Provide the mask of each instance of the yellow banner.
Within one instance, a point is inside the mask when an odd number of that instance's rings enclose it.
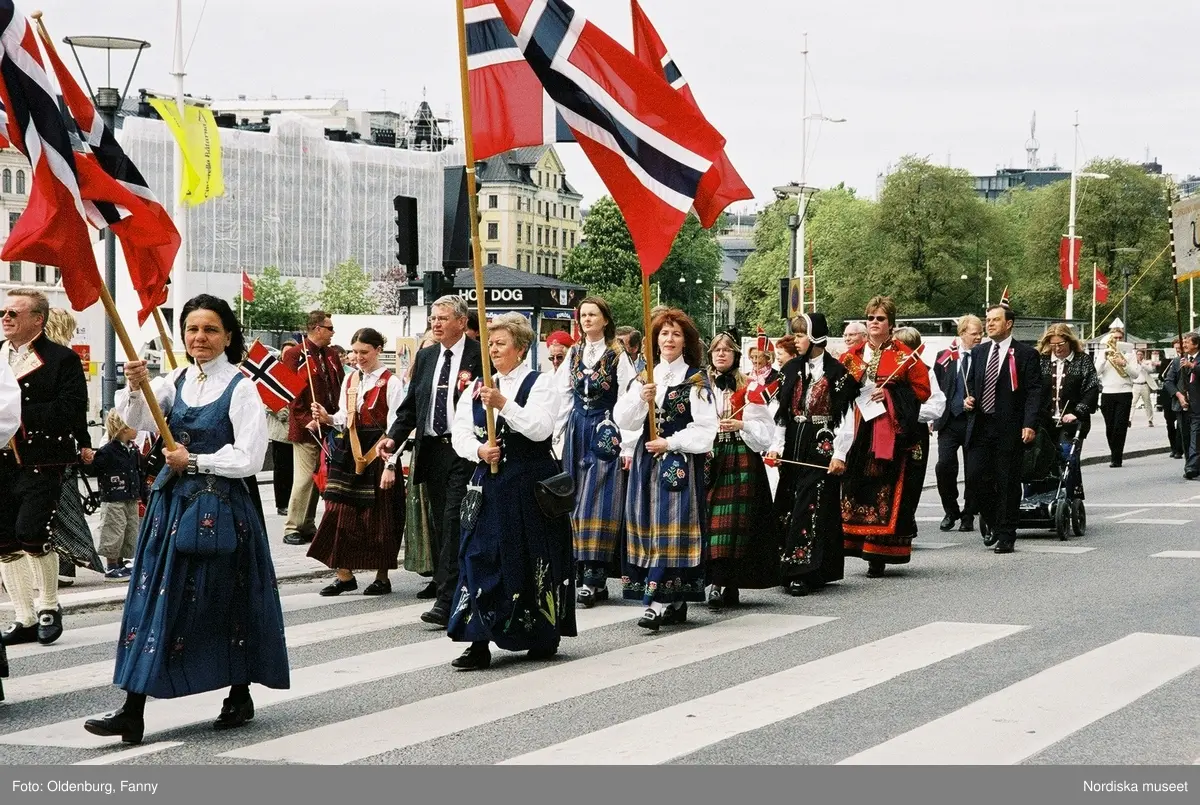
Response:
[[[208,108],[191,105],[186,105],[184,121],[180,121],[177,103],[173,99],[150,98],[149,102],[168,126],[180,147],[184,157],[183,179],[179,198],[193,207],[210,199],[224,195],[223,177],[219,134],[213,113]]]

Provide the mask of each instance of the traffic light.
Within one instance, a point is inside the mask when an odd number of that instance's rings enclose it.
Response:
[[[426,272],[423,277],[423,283],[424,299],[426,307],[430,306],[434,301],[444,295],[446,285],[445,276],[442,272]]]
[[[406,267],[410,282],[415,281],[417,277],[417,268],[419,260],[417,208],[417,202],[415,198],[403,196],[395,196],[394,201],[397,231],[396,239],[397,245],[397,262]]]

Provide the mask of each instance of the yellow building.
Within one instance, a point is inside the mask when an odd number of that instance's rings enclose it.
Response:
[[[515,149],[482,162],[479,172],[480,235],[486,264],[497,264],[536,274],[558,276],[563,272],[567,253],[575,246],[581,236],[580,194],[567,181],[563,166],[552,145]]]

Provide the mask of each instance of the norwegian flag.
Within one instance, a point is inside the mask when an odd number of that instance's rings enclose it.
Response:
[[[518,47],[515,39],[505,24],[493,0],[464,0],[464,15],[467,45],[469,84],[472,103],[472,125],[476,160],[484,160],[511,149],[563,142],[575,142],[574,136]]]
[[[91,99],[80,87],[59,57],[53,43],[43,31],[39,32],[67,107],[81,138],[76,153],[76,163],[81,180],[81,194],[86,206],[91,202],[103,221],[98,222],[93,214],[88,218],[101,229],[106,224],[120,240],[132,282],[141,302],[137,320],[142,325],[154,309],[166,301],[166,287],[182,239],[165,207],[159,202],[136,166],[128,157],[97,111]]]
[[[242,372],[254,382],[262,400],[271,411],[276,412],[290,404],[305,388],[306,380],[303,375],[279,361],[260,341],[256,340],[248,352],[240,367]]]
[[[747,383],[746,394],[746,398],[748,402],[762,405],[768,405],[776,399],[778,395],[780,384],[781,383],[777,380],[765,384],[756,379],[752,379]]]
[[[702,224],[706,229],[711,227],[726,208],[735,201],[751,199],[755,196],[744,182],[723,150],[716,158],[711,168],[704,174],[695,197],[694,207]],[[634,40],[634,54],[651,69],[661,71],[666,81],[674,88],[700,113],[700,108],[686,79],[669,53],[664,43],[637,0],[631,0]]]
[[[624,214],[645,276],[654,273],[666,258],[696,195],[701,179],[725,145],[722,136],[656,72],[643,65],[636,57],[561,0],[494,0],[494,5],[530,67]],[[481,118],[487,120],[491,98],[474,99],[479,104]],[[485,15],[483,4],[474,13],[477,20]]]
[[[69,132],[62,119],[31,26],[10,0],[0,0],[0,97],[7,119],[2,135],[31,161],[32,179],[28,203],[4,245],[0,259],[7,261],[26,261],[60,267],[63,284],[73,308],[80,311],[97,302],[102,284],[92,249]]]

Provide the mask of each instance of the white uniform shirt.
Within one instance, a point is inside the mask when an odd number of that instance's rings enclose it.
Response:
[[[670,451],[698,454],[711,452],[718,428],[716,409],[712,401],[704,398],[697,387],[693,386],[690,392],[691,413],[693,421],[682,430],[667,438],[667,444]],[[619,399],[614,410],[614,421],[623,430],[640,434],[649,414],[649,406],[641,397],[643,384],[636,378],[630,385],[628,393]],[[660,363],[654,368],[655,396],[656,406],[660,406],[664,400],[668,387],[680,384],[691,370],[682,356],[670,363]]]
[[[234,390],[230,406],[229,417],[233,427],[234,442],[221,447],[216,453],[198,455],[197,465],[201,474],[213,474],[230,478],[250,477],[261,471],[268,446],[266,421],[262,413],[262,402],[254,383],[245,377]],[[182,403],[195,407],[211,404],[221,397],[229,384],[241,372],[223,354],[202,366],[206,379],[200,381],[201,365],[194,364],[178,368],[153,380],[151,386],[162,410],[167,417],[175,400],[175,382],[181,372],[186,374],[182,389]],[[122,418],[135,430],[158,431],[142,393],[132,393],[126,388],[116,392],[115,406]]]
[[[21,402],[19,385],[12,371],[7,362],[0,362],[0,449],[6,446],[20,428],[21,416]]]
[[[507,374],[493,374],[493,382],[507,401],[497,415],[504,418],[509,429],[535,442],[546,441],[554,433],[561,397],[553,385],[551,376],[540,372],[524,405],[518,405],[515,400],[522,383],[532,370],[523,361]],[[479,461],[478,448],[486,442],[486,438],[481,439],[475,434],[474,411],[474,398],[483,385],[478,381],[462,396],[452,424],[452,445],[460,457],[475,462]]]
[[[394,372],[388,380],[386,392],[387,410],[386,430],[390,431],[397,415],[398,408],[403,399],[402,382]],[[360,413],[363,409],[366,398],[371,390],[375,388],[386,367],[379,365],[371,372],[361,374],[359,381],[356,409]],[[351,378],[358,370],[351,370],[345,377],[341,386],[339,397],[339,411],[330,415],[335,425],[339,430],[344,429],[347,421],[348,393]]]

